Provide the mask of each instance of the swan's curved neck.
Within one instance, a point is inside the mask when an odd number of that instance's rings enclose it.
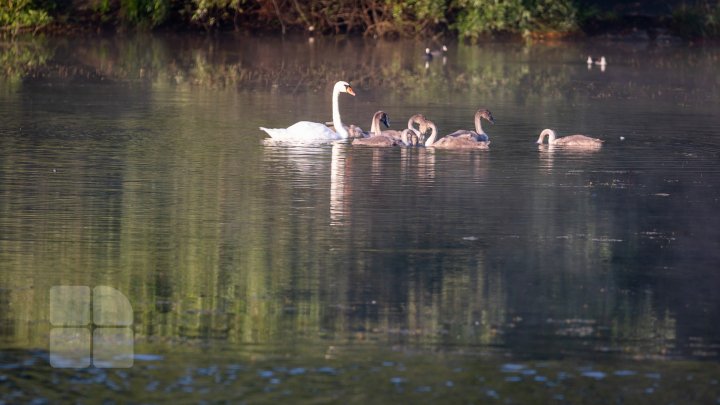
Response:
[[[425,146],[432,146],[435,142],[437,135],[437,129],[434,123],[429,123],[428,126],[430,128],[431,134],[429,138],[425,141]]]
[[[539,137],[537,142],[538,144],[542,144],[545,136],[547,135],[548,137],[548,143],[550,146],[554,142],[556,138],[556,133],[552,130],[547,129],[542,131]]]
[[[373,116],[373,121],[372,119],[370,130],[374,135],[378,135],[382,132],[380,122],[380,116],[381,115],[377,114]]]
[[[419,121],[417,121],[418,116],[416,115],[414,115],[409,118],[407,128],[410,129],[414,129],[414,124]]]
[[[553,144],[556,139],[556,135],[554,131],[549,131],[548,134],[548,144]]]
[[[348,133],[343,124],[341,120],[339,108],[339,90],[335,89],[332,96],[332,108],[333,124],[336,131],[340,137],[344,138],[348,138]]]
[[[475,117],[475,130],[477,134],[482,134],[484,133],[482,128],[481,121],[481,116],[480,114],[476,114]]]
[[[419,133],[423,135],[424,137],[424,133],[427,131],[427,127],[425,124],[425,117],[420,114],[416,114],[412,116],[411,116],[408,122],[407,128],[410,129],[415,130],[414,124],[418,124]]]
[[[402,131],[401,136],[401,140],[405,145],[409,145],[410,144],[409,142],[408,133],[411,131],[408,129],[406,129]]]

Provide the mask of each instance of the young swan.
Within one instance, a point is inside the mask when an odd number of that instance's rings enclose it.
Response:
[[[376,115],[379,120],[379,114],[383,111],[378,111],[373,117],[371,124],[370,132],[366,132],[359,127],[351,124],[345,128],[349,134],[349,139],[366,138],[379,134],[390,136],[397,140],[401,140],[401,135],[402,131],[398,130],[387,130],[381,131],[381,129],[378,121],[377,127],[373,130],[373,123],[376,123]],[[412,128],[415,123],[420,124],[421,126],[421,130],[425,130],[422,125],[424,118],[423,114],[414,114],[408,121],[408,128]],[[389,118],[386,114],[382,122],[388,129],[390,124]],[[326,125],[332,126],[332,122],[326,122]]]
[[[476,111],[474,118],[475,131],[469,130],[458,130],[450,134],[446,135],[446,137],[458,137],[462,136],[466,137],[470,137],[479,142],[488,142],[489,138],[482,128],[481,119],[485,119],[489,122],[494,125],[495,122],[491,112],[487,109],[481,108]]]
[[[366,138],[358,138],[353,140],[351,144],[355,145],[377,147],[391,147],[400,145],[399,141],[391,136],[383,134],[381,131],[381,123],[388,127],[389,125],[389,119],[386,113],[382,111],[378,111],[372,117],[370,137]]]
[[[550,129],[544,129],[541,133],[537,141],[538,144],[542,144],[545,136],[548,135],[548,145],[553,146],[560,146],[576,148],[594,149],[602,147],[603,140],[582,135],[573,135],[557,138],[554,130]]]
[[[402,143],[406,146],[418,146],[422,145],[421,140],[422,136],[419,131],[413,128],[407,128],[402,131],[401,138]]]
[[[369,136],[367,132],[366,132],[356,125],[350,124],[351,125],[345,127],[348,133],[348,139],[351,139],[364,138]],[[332,127],[332,122],[328,123],[325,124]]]
[[[435,140],[437,136],[437,128],[433,122],[429,120],[426,120],[426,125],[430,128],[431,134],[425,142],[425,146],[446,149],[474,149],[485,150],[489,149],[490,141],[478,141],[473,137],[468,135],[450,136],[446,136],[436,141]]]
[[[425,122],[425,117],[421,114],[415,114],[409,118],[407,125],[407,129],[414,129],[414,124],[418,124],[421,132],[425,132],[427,128],[423,126],[424,120]],[[402,130],[385,130],[381,132],[383,136],[384,135],[390,136],[399,141],[401,140]]]

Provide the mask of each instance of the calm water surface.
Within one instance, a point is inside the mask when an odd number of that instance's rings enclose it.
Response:
[[[426,66],[421,56],[425,43],[261,38],[132,37],[119,39],[27,40],[0,43],[0,399],[5,402],[97,400],[151,402],[171,400],[253,402],[478,402],[496,400],[508,403],[713,402],[720,400],[720,165],[720,87],[719,48],[637,43],[451,45],[447,60],[436,59]],[[56,369],[49,366],[50,288],[59,285],[111,286],[126,296],[133,308],[134,364],[130,369]],[[488,107],[497,125],[485,127],[492,140],[491,150],[467,152],[424,149],[370,149],[338,144],[293,146],[268,143],[258,126],[285,127],[299,120],[330,121],[330,91],[335,80],[350,80],[358,96],[340,96],[343,121],[367,127],[375,110],[387,111],[396,129],[417,111],[436,121],[442,134],[471,126],[475,109]],[[601,151],[584,153],[540,148],[533,143],[542,128],[554,128],[561,134],[584,133],[606,140]],[[606,56],[610,63],[605,71],[584,65],[587,54]]]

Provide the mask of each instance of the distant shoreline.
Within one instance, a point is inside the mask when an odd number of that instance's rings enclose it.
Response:
[[[450,32],[412,37],[398,36],[386,36],[382,38],[388,40],[403,39],[425,39],[433,42],[444,41],[461,41],[482,43],[487,42],[507,41],[512,42],[529,40],[540,41],[570,41],[599,40],[665,41],[716,42],[719,38],[709,37],[700,37],[688,38],[678,34],[661,22],[652,22],[638,25],[620,25],[613,23],[597,23],[587,32],[583,31],[565,32],[531,32],[525,35],[509,33],[500,33],[484,35],[473,40],[464,40]],[[53,23],[40,27],[26,28],[19,30],[16,34],[41,34],[54,37],[95,35],[99,34],[108,36],[141,33],[216,35],[235,33],[251,36],[257,35],[264,36],[284,35],[290,37],[304,36],[327,37],[368,37],[358,32],[330,34],[319,34],[296,29],[287,30],[285,34],[273,29],[259,30],[244,29],[230,30],[217,30],[209,31],[196,29],[165,27],[161,27],[150,30],[124,27],[111,27],[86,24]]]
[[[374,1],[340,2],[329,8],[327,0],[308,2],[266,0],[230,2],[219,0],[209,0],[199,3],[193,0],[136,0],[95,2],[80,0],[71,3],[33,2],[8,3],[9,9],[0,13],[0,36],[7,37],[30,33],[56,36],[140,32],[179,32],[211,33],[236,32],[259,35],[276,34],[298,34],[324,36],[348,35],[390,39],[409,38],[479,42],[502,40],[569,40],[598,38],[648,40],[679,38],[688,42],[720,39],[720,2],[713,4],[703,0],[689,3],[670,1],[659,6],[652,1],[645,3],[602,2],[590,0],[546,0],[498,3],[484,0],[470,0],[456,3],[444,2],[421,2],[395,3],[378,0]]]

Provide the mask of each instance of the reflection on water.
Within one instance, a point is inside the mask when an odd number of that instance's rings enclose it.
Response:
[[[50,369],[40,354],[31,362],[26,362],[14,352],[4,352],[0,358],[12,371],[23,369],[22,378],[12,375],[3,382],[14,389],[12,399],[18,402],[56,398],[58,387],[68,387],[85,398],[101,398],[107,401],[125,402],[129,398],[152,402],[166,402],[168,398],[182,398],[183,402],[247,401],[254,403],[301,402],[385,403],[391,400],[407,400],[413,403],[480,403],[500,401],[511,403],[594,403],[622,402],[643,403],[657,400],[684,403],[711,403],[716,401],[718,364],[706,363],[701,369],[695,365],[679,362],[669,369],[656,368],[656,363],[629,362],[591,364],[568,361],[539,360],[497,361],[483,357],[443,355],[441,361],[432,361],[412,353],[401,353],[384,350],[365,351],[361,349],[351,353],[313,361],[283,358],[257,359],[250,361],[233,361],[215,354],[204,355],[195,367],[187,367],[186,356],[172,354],[162,355],[139,355],[135,366],[130,370],[83,369],[77,370]],[[55,385],[39,385],[33,380],[48,376]],[[358,365],[357,358],[365,359]]]
[[[315,389],[341,379],[340,398],[361,398],[352,380],[384,401],[396,395],[459,392],[471,398],[508,398],[516,383],[539,384],[525,402],[562,398],[579,403],[585,386],[566,383],[560,375],[601,383],[609,393],[629,380],[627,398],[663,392],[664,398],[677,398],[684,393],[663,382],[683,379],[698,392],[717,397],[716,364],[720,345],[718,284],[718,138],[717,49],[646,48],[631,44],[451,46],[446,65],[434,60],[425,70],[421,44],[318,39],[309,50],[305,40],[253,39],[178,38],[46,40],[36,59],[24,57],[18,45],[3,45],[6,74],[0,101],[0,334],[9,366],[9,379],[1,379],[3,400],[56,396],[43,388],[50,381],[94,379],[85,395],[129,390],[152,399],[155,392],[210,389],[239,379],[250,388],[237,396],[263,402]],[[159,368],[143,367],[143,356],[125,373],[52,371],[46,367],[50,287],[57,285],[108,285],[124,293],[133,305],[136,353],[152,355]],[[397,120],[422,111],[445,132],[464,127],[480,105],[491,108],[499,123],[488,129],[494,145],[489,152],[433,150],[429,148],[356,148],[344,143],[299,146],[265,143],[258,126],[308,120],[325,121],[330,116],[329,87],[338,77],[350,77],[359,95],[339,106],[346,122],[363,123],[381,107]],[[547,126],[565,133],[584,133],[606,140],[602,150],[589,153],[536,146],[536,135]],[[613,63],[604,71],[586,68],[584,57],[602,51]],[[687,381],[697,359],[710,360],[711,370]]]
[[[350,197],[351,187],[346,190],[345,183],[345,172],[346,162],[345,157],[348,146],[344,143],[335,143],[332,147],[332,153],[330,187],[330,217],[332,225],[342,225],[347,212],[346,202]]]

